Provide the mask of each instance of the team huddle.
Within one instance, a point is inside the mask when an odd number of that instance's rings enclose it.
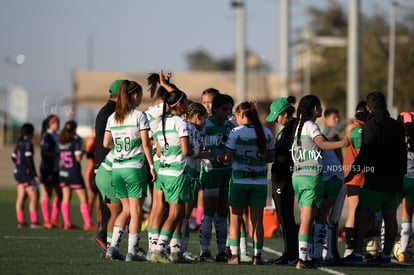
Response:
[[[271,105],[265,121],[284,126],[275,139],[270,129],[261,124],[255,101],[242,102],[235,106],[232,97],[213,88],[206,89],[202,94],[202,103],[189,101],[185,92],[171,82],[171,75],[160,71],[147,76],[149,91],[154,103],[145,112],[139,109],[143,96],[142,86],[135,81],[115,80],[109,88],[110,98],[96,116],[94,153],[95,183],[99,191],[101,212],[101,227],[95,239],[108,259],[130,261],[150,261],[154,263],[187,263],[195,260],[234,263],[247,262],[260,266],[268,262],[262,255],[264,241],[263,212],[267,202],[268,167],[271,163],[272,197],[282,229],[284,244],[283,255],[271,263],[293,265],[300,269],[331,263],[364,264],[364,242],[370,235],[371,227],[365,221],[380,213],[385,225],[384,242],[380,251],[371,261],[377,264],[389,264],[397,233],[396,210],[403,200],[402,231],[396,256],[400,262],[408,261],[408,251],[412,231],[411,226],[414,207],[413,113],[402,113],[397,121],[391,118],[386,110],[383,94],[375,92],[368,95],[367,100],[358,104],[355,117],[346,137],[340,140],[334,126],[321,131],[316,121],[324,113],[319,98],[313,95],[302,96],[295,110],[293,97],[275,99]],[[76,121],[67,121],[58,136],[59,120],[54,114],[45,120],[41,141],[42,161],[38,178],[33,160],[33,124],[22,125],[20,138],[12,156],[16,166],[15,175],[18,186],[18,199],[16,203],[18,227],[25,227],[24,200],[28,195],[31,227],[62,227],[67,230],[77,228],[70,220],[70,201],[73,190],[78,196],[85,230],[95,231],[99,230],[92,222],[89,197],[81,171],[82,140],[76,133]],[[200,253],[196,258],[188,250],[191,222],[196,208],[203,210],[199,228]],[[337,246],[338,224],[345,196],[348,203],[348,214],[345,226],[346,249],[344,258],[340,259]],[[143,215],[148,224],[148,249],[140,248]],[[41,205],[44,223],[40,225],[37,215],[38,182],[43,186]],[[211,244],[213,223],[217,242],[216,255],[212,254]],[[120,252],[120,245],[125,232],[128,236],[126,254]],[[295,196],[300,209],[300,219],[298,227],[294,215]],[[247,245],[247,230],[253,241],[253,254],[249,255]],[[49,215],[49,207],[52,190],[57,192]],[[57,219],[61,211],[64,225]],[[144,202],[151,198],[148,210]],[[330,114],[325,110],[325,119]]]

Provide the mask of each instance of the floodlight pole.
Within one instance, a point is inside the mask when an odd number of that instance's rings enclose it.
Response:
[[[389,47],[388,71],[388,76],[387,99],[387,107],[392,116],[395,115],[394,112],[394,81],[395,59],[395,50],[396,30],[397,10],[398,6],[398,2],[392,2],[392,6],[390,24]]]
[[[245,5],[244,0],[234,0],[231,4],[233,8],[235,8],[237,12],[237,21],[236,44],[236,78],[237,98],[238,104],[246,100],[246,40],[245,35],[246,31],[245,14]]]
[[[280,62],[280,79],[281,83],[280,88],[280,97],[287,97],[289,92],[289,85],[288,81],[289,75],[289,20],[289,0],[281,0],[280,3]]]
[[[347,73],[347,101],[346,116],[350,118],[354,117],[355,109],[360,97],[359,88],[359,78],[360,70],[359,72],[360,64],[360,43],[359,32],[360,10],[360,0],[349,0],[349,13],[348,40],[348,50]]]

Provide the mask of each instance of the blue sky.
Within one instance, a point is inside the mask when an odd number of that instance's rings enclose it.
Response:
[[[187,70],[185,54],[202,48],[216,58],[232,56],[235,51],[236,11],[230,7],[231,0],[174,0],[120,0],[116,1],[104,0],[2,0],[0,6],[0,35],[1,39],[0,56],[0,87],[5,87],[10,81],[22,85],[29,92],[29,120],[38,121],[42,119],[41,105],[44,100],[60,104],[71,95],[72,87],[71,72],[76,69],[87,69],[87,41],[93,40],[93,69],[106,71],[149,72],[161,69],[174,72]],[[247,47],[262,56],[271,67],[274,72],[278,73],[279,35],[279,0],[246,0],[247,32]],[[291,0],[292,40],[308,22],[306,11],[310,5],[322,7],[327,4],[329,0]],[[363,13],[368,13],[378,8],[384,10],[389,8],[391,0],[361,0]],[[24,64],[18,66],[5,63],[8,56],[12,61],[18,54],[24,54],[26,58]],[[348,0],[339,0],[346,10],[348,6]],[[403,4],[408,0],[401,0]]]

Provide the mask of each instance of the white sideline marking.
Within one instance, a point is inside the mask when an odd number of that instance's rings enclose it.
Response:
[[[323,267],[316,268],[323,272],[324,272],[337,275],[346,275],[346,273],[343,273],[329,268]],[[270,253],[278,255],[276,256],[281,256],[282,254],[281,252],[274,250],[268,247],[263,246],[263,251],[269,252]],[[248,245],[252,247],[253,245],[253,243],[249,242],[248,241]]]

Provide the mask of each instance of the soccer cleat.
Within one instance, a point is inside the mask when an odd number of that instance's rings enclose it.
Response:
[[[50,222],[52,226],[52,227],[57,228],[63,228],[63,227],[62,223],[58,220],[51,220]]]
[[[164,253],[160,251],[153,251],[151,257],[150,262],[155,263],[160,263],[167,264],[171,263],[171,262],[167,255]]]
[[[105,257],[106,259],[113,260],[124,260],[124,258],[122,254],[114,247],[109,247],[106,252]]]
[[[238,256],[239,255],[232,255],[227,261],[228,264],[231,265],[236,265],[240,264],[240,260]]]
[[[209,251],[201,253],[200,257],[200,261],[203,262],[213,262],[215,261],[210,252],[211,251]]]
[[[378,256],[373,259],[368,260],[367,263],[369,265],[389,266],[391,265],[391,260],[390,256],[388,256],[382,253],[381,252]]]
[[[228,246],[226,246],[225,251],[226,257],[229,258],[230,258],[232,254],[231,251],[230,247]],[[248,252],[243,252],[246,253]]]
[[[127,253],[127,255],[125,257],[125,262],[140,261],[146,261],[146,260],[145,256],[140,255],[136,254],[135,255],[131,253]]]
[[[106,237],[104,240],[100,234],[97,234],[95,237],[95,242],[102,251],[104,253],[106,253],[107,248],[106,241]]]
[[[291,266],[295,266],[297,264],[298,260],[299,259],[295,259],[293,260],[289,260],[287,261],[287,265]]]
[[[170,253],[169,257],[168,257],[171,263],[189,263],[181,253],[173,252],[174,253]]]
[[[97,231],[98,229],[95,225],[91,224],[92,225],[87,226],[89,225],[84,225],[83,228],[84,231]]]
[[[314,258],[311,260],[313,265],[316,267],[322,267],[326,264],[322,257],[318,258]]]
[[[283,255],[276,259],[271,262],[273,264],[280,265],[284,265],[288,264],[288,260],[286,254],[283,254]]]
[[[65,224],[63,228],[65,230],[76,230],[80,229],[79,227],[73,224]]]
[[[227,256],[225,252],[220,252],[222,253],[219,253],[216,255],[215,262],[227,262]]]
[[[311,268],[313,267],[310,261],[306,261],[298,260],[297,264],[296,265],[296,269],[306,269]]]
[[[149,250],[148,249],[146,256],[146,260],[149,261],[150,261],[152,256],[152,252]]]
[[[251,263],[252,261],[252,256],[251,258],[247,252],[242,252],[240,255],[240,262],[247,263]]]
[[[345,258],[350,255],[353,251],[353,249],[345,249],[344,255],[344,259]]]
[[[398,262],[401,263],[405,263],[407,261],[406,256],[404,252],[401,252],[398,256]]]
[[[145,250],[143,248],[139,247],[136,253],[139,257],[140,256],[146,257],[146,253],[147,254]]]
[[[261,256],[253,256],[253,265],[264,265],[264,261],[262,260]]]
[[[196,256],[191,253],[187,251],[186,251],[182,254],[183,256],[188,262],[192,262],[197,260],[197,256]]]
[[[17,226],[18,229],[26,228],[30,226],[26,223],[18,223]]]
[[[363,258],[362,255],[357,254],[354,252],[353,252],[342,260],[344,264],[355,265],[360,265],[364,264]]]
[[[52,226],[51,222],[44,222],[43,225],[44,228],[48,229],[52,229],[53,228],[53,224]]]
[[[40,224],[38,223],[32,223],[30,226],[31,229],[40,229],[44,227]]]

